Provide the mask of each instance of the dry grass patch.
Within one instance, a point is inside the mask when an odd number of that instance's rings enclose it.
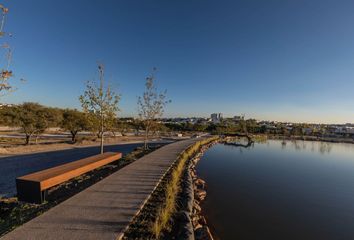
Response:
[[[176,200],[179,193],[181,189],[181,179],[184,169],[185,171],[186,162],[198,152],[202,146],[218,139],[218,137],[213,137],[197,142],[181,153],[175,165],[172,169],[171,177],[167,184],[165,194],[165,201],[163,205],[157,210],[157,215],[155,220],[152,224],[152,231],[157,240],[160,236],[162,231],[170,230],[171,226],[170,225],[171,221],[170,221],[172,217],[176,211],[177,206],[177,202]]]

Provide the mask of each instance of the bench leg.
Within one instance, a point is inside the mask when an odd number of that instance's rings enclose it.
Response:
[[[31,203],[35,203],[39,204],[43,203],[43,197],[39,182],[35,182],[26,180],[16,179],[17,196],[19,201],[23,201]]]
[[[48,195],[48,192],[49,191],[45,190],[41,192],[42,199],[42,203],[45,202]]]

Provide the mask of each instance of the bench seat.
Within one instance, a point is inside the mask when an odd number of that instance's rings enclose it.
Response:
[[[17,195],[19,200],[34,203],[42,203],[45,199],[45,190],[69,180],[76,177],[110,163],[119,159],[123,156],[121,153],[106,152],[106,153],[93,156],[58,166],[16,178]]]

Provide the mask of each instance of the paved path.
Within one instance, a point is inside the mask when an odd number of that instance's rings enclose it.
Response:
[[[53,208],[36,218],[23,225],[1,238],[3,240],[15,239],[27,240],[68,239],[72,240],[83,239],[88,240],[95,239],[106,240],[120,239],[123,233],[133,218],[142,207],[162,177],[181,152],[198,139],[191,139],[170,144],[159,149],[143,157],[83,191]]]

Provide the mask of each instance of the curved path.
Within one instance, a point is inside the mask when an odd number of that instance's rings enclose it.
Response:
[[[143,206],[161,179],[181,152],[199,139],[190,139],[170,144],[159,149],[143,157],[65,201],[36,218],[17,228],[13,231],[1,238],[1,240],[17,239],[26,240],[69,239],[73,240],[82,239],[88,240],[93,239],[107,240],[120,239],[131,221]]]

